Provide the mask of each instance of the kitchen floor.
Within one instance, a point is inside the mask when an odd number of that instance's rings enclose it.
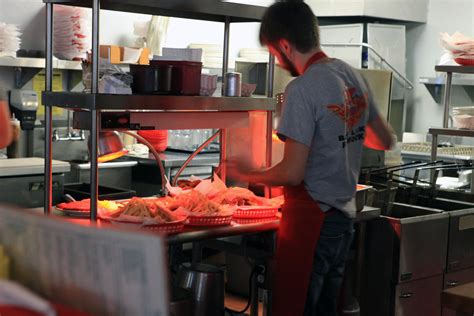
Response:
[[[225,306],[233,310],[241,310],[246,306],[247,302],[247,298],[242,297],[228,293],[226,293],[225,298]],[[232,313],[226,311],[225,316],[235,316],[246,315],[250,315],[250,307],[244,314]],[[258,315],[261,316],[263,315],[263,308],[262,304],[259,304],[259,310]]]

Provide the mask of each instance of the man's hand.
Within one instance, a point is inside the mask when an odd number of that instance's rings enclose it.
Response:
[[[227,176],[231,179],[243,182],[260,183],[275,186],[287,185],[292,186],[298,185],[303,181],[306,168],[306,164],[310,149],[305,145],[288,138],[286,139],[285,145],[284,156],[282,161],[278,164],[268,169],[252,170],[249,166],[244,164],[242,160],[235,159],[226,161],[225,164]]]

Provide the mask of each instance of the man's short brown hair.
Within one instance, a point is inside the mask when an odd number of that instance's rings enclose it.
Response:
[[[320,44],[318,21],[311,9],[305,2],[279,2],[270,6],[266,11],[261,21],[260,34],[260,41],[262,45],[276,46],[281,39],[285,39],[293,45],[300,53],[305,53],[314,48],[319,48]]]

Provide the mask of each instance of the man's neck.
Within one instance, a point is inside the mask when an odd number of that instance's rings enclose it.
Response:
[[[323,51],[319,48],[315,48],[306,53],[300,53],[298,52],[296,53],[295,66],[298,71],[300,75],[302,75],[306,69],[304,68],[306,67],[308,62],[313,55],[317,53]]]

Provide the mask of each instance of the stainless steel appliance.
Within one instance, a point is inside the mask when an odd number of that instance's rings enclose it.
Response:
[[[17,146],[19,154],[14,156],[15,158],[26,157],[32,157],[34,149],[34,135],[33,133],[37,114],[38,104],[38,97],[36,91],[30,90],[11,90],[9,94],[10,110],[20,122],[21,130],[22,130],[17,141],[11,146]]]
[[[467,283],[474,282],[474,267],[469,269],[459,270],[459,271],[447,273],[444,276],[444,282],[443,289],[447,289],[455,286],[462,285]],[[456,316],[456,312],[445,308],[443,308],[442,312],[442,316]]]
[[[185,263],[180,267],[177,278],[178,286],[191,291],[194,302],[194,316],[224,316],[224,271],[217,267],[210,265]]]
[[[361,301],[361,315],[414,316],[425,315],[436,316],[441,314],[440,304],[433,301],[436,297],[440,297],[442,286],[443,273],[446,265],[446,252],[448,241],[448,235],[449,215],[437,209],[413,206],[399,203],[393,203],[390,214],[367,223],[367,238],[364,279]],[[416,296],[416,303],[412,302]]]
[[[472,203],[457,201],[441,198],[419,197],[416,202],[419,205],[431,207],[435,207],[449,213],[449,240],[447,249],[447,259],[446,272],[450,272],[474,267],[474,203]]]
[[[19,158],[17,159],[4,159],[0,160],[0,203],[6,203],[28,208],[43,207],[44,195],[44,159],[40,158]],[[66,162],[53,160],[52,167],[52,197],[53,205],[62,202],[62,198],[64,181],[64,174],[70,171],[70,165]]]

